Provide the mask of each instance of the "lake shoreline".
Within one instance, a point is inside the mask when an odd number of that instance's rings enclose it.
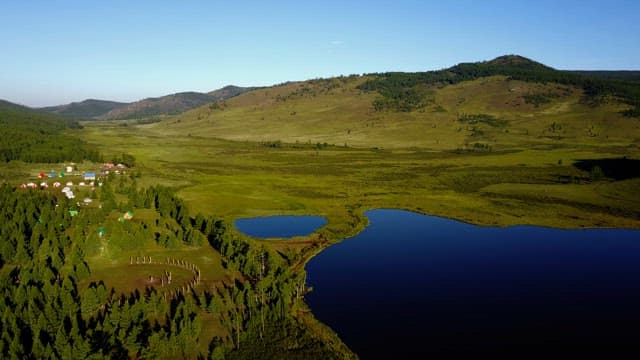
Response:
[[[566,229],[560,229],[548,227],[533,226],[527,225],[522,226],[492,227],[479,226],[463,222],[456,219],[437,217],[433,217],[438,221],[455,223],[459,225],[464,223],[464,226],[474,226],[474,228],[483,229],[487,231],[498,231],[507,230],[525,232],[537,231],[543,233],[554,232]],[[309,255],[305,262],[304,270],[309,274],[308,264],[325,250],[332,247],[332,245],[345,244],[344,241],[338,241],[320,249]],[[617,230],[599,228],[593,229],[584,229],[580,228],[573,230],[578,230],[580,235],[586,234],[590,231],[596,230],[596,232],[605,231],[615,231]],[[371,225],[371,218],[367,214],[371,211],[389,210],[390,209],[374,209],[361,212]],[[314,316],[319,316],[316,309],[311,308],[309,297],[305,296],[305,302],[308,307],[312,309]],[[409,210],[400,210],[420,216],[425,216],[421,213]],[[335,333],[336,331],[341,339],[345,335],[330,326]],[[632,229],[620,229],[623,231],[635,231]],[[359,231],[357,236],[361,235],[363,231]],[[352,237],[348,237],[342,240],[350,239]],[[540,241],[540,245],[544,243],[544,241]],[[327,321],[324,318],[322,322]],[[534,246],[538,247],[539,243]],[[395,211],[395,209],[390,210]]]

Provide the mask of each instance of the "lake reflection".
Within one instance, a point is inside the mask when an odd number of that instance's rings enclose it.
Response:
[[[366,213],[371,223],[362,233],[325,250],[307,264],[308,282],[314,289],[306,298],[315,316],[335,330],[350,348],[365,359],[423,355],[453,356],[463,354],[555,355],[560,354],[613,354],[627,350],[637,354],[640,341],[640,230],[564,230],[527,226],[500,228],[475,226],[447,219],[396,210],[374,210]]]

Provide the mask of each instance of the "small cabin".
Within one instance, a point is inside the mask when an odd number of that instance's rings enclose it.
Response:
[[[96,173],[94,172],[87,172],[83,174],[83,179],[86,181],[95,181],[96,179]]]

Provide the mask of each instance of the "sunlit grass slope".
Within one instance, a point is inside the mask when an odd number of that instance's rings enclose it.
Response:
[[[353,76],[293,83],[249,92],[224,102],[207,105],[152,126],[149,130],[161,135],[202,136],[244,141],[331,144],[341,146],[392,148],[418,147],[436,150],[472,149],[489,148],[496,150],[518,146],[570,144],[619,144],[637,143],[640,139],[640,122],[619,113],[629,106],[613,100],[596,105],[585,102],[582,89],[567,85],[534,83],[512,80],[502,76],[493,76],[446,86],[430,86],[425,90],[426,106],[406,113],[388,110],[375,111],[371,103],[379,96],[374,92],[364,92],[356,88],[370,77]],[[495,123],[467,121],[464,116],[489,115],[495,118]],[[542,95],[545,102],[534,101]]]

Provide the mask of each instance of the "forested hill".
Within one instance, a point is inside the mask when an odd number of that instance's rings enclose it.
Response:
[[[241,87],[232,85],[228,85],[224,87],[207,93],[207,94],[212,97],[214,101],[224,100],[240,95],[244,93],[253,90],[261,88],[259,87]]]
[[[149,98],[128,104],[125,106],[116,108],[95,118],[101,120],[126,119],[141,118],[158,115],[174,115],[185,111],[211,102],[212,98],[207,94],[195,92],[185,92],[154,98]]]
[[[636,82],[640,82],[640,71],[626,70],[616,70],[612,71],[600,70],[567,70],[566,72],[572,73],[585,76],[612,80],[631,81]]]
[[[128,103],[100,100],[88,99],[83,101],[70,103],[70,104],[55,106],[40,108],[40,110],[56,114],[75,119],[90,119],[104,114],[112,110],[128,105]]]
[[[443,70],[411,73],[402,73],[396,72],[376,74],[371,74],[374,78],[360,85],[360,89],[366,91],[376,91],[383,97],[375,101],[374,106],[377,110],[388,109],[399,111],[411,111],[423,106],[425,86],[442,84],[446,85],[491,76],[502,75],[514,80],[541,83],[556,83],[581,87],[589,101],[596,102],[607,96],[613,96],[634,107],[625,114],[631,116],[640,116],[640,86],[635,82],[609,77],[597,76],[589,72],[581,73],[566,71],[560,71],[518,55],[505,55],[489,61],[470,63],[462,63]]]
[[[112,120],[142,118],[160,115],[175,115],[200,106],[213,102],[230,98],[254,89],[249,87],[226,86],[226,87],[207,93],[193,92],[185,92],[168,95],[156,98],[148,98],[119,107],[93,118],[100,120]]]
[[[0,161],[21,160],[27,162],[51,162],[92,160],[96,161],[101,160],[98,152],[92,149],[80,140],[63,132],[66,130],[80,127],[77,122],[59,116],[38,111],[2,100],[0,100]]]
[[[253,87],[242,87],[230,85],[207,93],[193,92],[184,92],[153,98],[149,98],[129,103],[101,100],[89,99],[79,102],[74,102],[69,104],[39,108],[38,110],[60,115],[68,118],[80,120],[116,120],[142,118],[163,115],[174,115],[209,103],[228,99],[257,88]]]

